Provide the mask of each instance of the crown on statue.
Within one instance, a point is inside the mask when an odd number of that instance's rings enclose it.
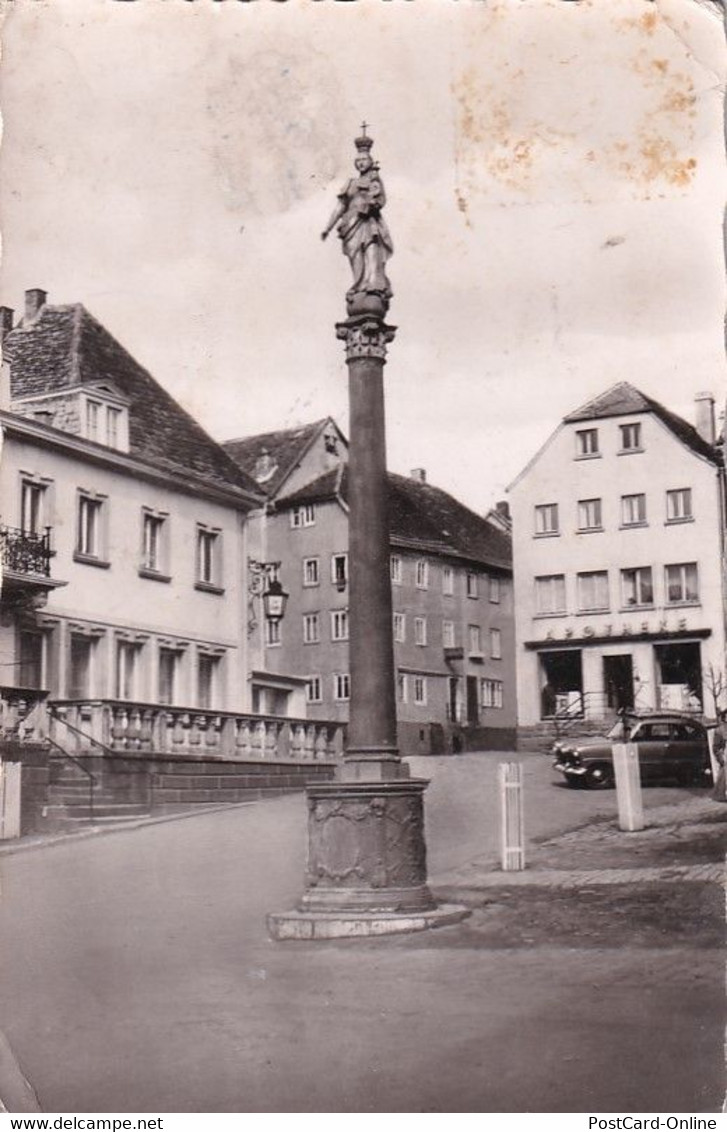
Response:
[[[362,125],[362,133],[359,137],[355,138],[355,145],[358,151],[366,153],[369,153],[373,145],[373,138],[369,137],[366,132],[369,123],[363,122]]]

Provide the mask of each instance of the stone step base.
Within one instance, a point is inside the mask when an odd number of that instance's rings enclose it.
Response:
[[[456,924],[471,914],[469,909],[453,905],[444,904],[432,910],[402,913],[362,912],[303,912],[295,910],[290,912],[268,914],[267,921],[269,933],[274,940],[304,940],[367,937],[413,932]]]

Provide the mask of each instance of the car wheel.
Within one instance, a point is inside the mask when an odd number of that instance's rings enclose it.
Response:
[[[565,781],[568,787],[572,789],[578,789],[582,783],[576,777],[572,776],[566,776]]]
[[[586,785],[591,789],[603,789],[612,787],[614,782],[614,775],[613,768],[607,764],[597,764],[588,768],[585,777]]]

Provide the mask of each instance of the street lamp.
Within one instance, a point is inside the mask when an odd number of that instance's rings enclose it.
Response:
[[[267,589],[263,591],[262,596],[263,609],[266,619],[270,621],[277,622],[283,619],[289,594],[285,591],[277,578],[273,578],[269,583]]]
[[[248,633],[252,633],[257,624],[254,608],[255,598],[261,599],[264,616],[268,622],[278,623],[283,619],[289,595],[284,589],[277,576],[277,572],[281,565],[280,561],[274,562],[264,562],[248,557],[249,597],[249,610]]]

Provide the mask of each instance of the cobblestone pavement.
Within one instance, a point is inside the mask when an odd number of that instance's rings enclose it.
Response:
[[[614,885],[655,881],[694,881],[723,883],[725,879],[725,865],[721,863],[712,863],[689,866],[678,866],[631,868],[609,868],[586,870],[527,869],[520,872],[483,872],[477,868],[477,863],[473,862],[471,866],[457,871],[457,884],[469,881],[479,887],[521,887],[532,886],[564,888],[580,888],[591,885]]]
[[[647,827],[630,833],[620,830],[615,820],[598,820],[589,825],[537,841],[527,847],[528,866],[522,871],[504,871],[493,863],[492,856],[481,856],[437,878],[445,884],[477,888],[518,887],[582,888],[586,886],[636,884],[647,882],[710,882],[723,884],[727,882],[725,855],[727,848],[727,808],[718,805],[709,797],[697,796],[649,809],[646,815]],[[565,864],[576,859],[576,868]],[[689,861],[694,852],[701,859]]]

